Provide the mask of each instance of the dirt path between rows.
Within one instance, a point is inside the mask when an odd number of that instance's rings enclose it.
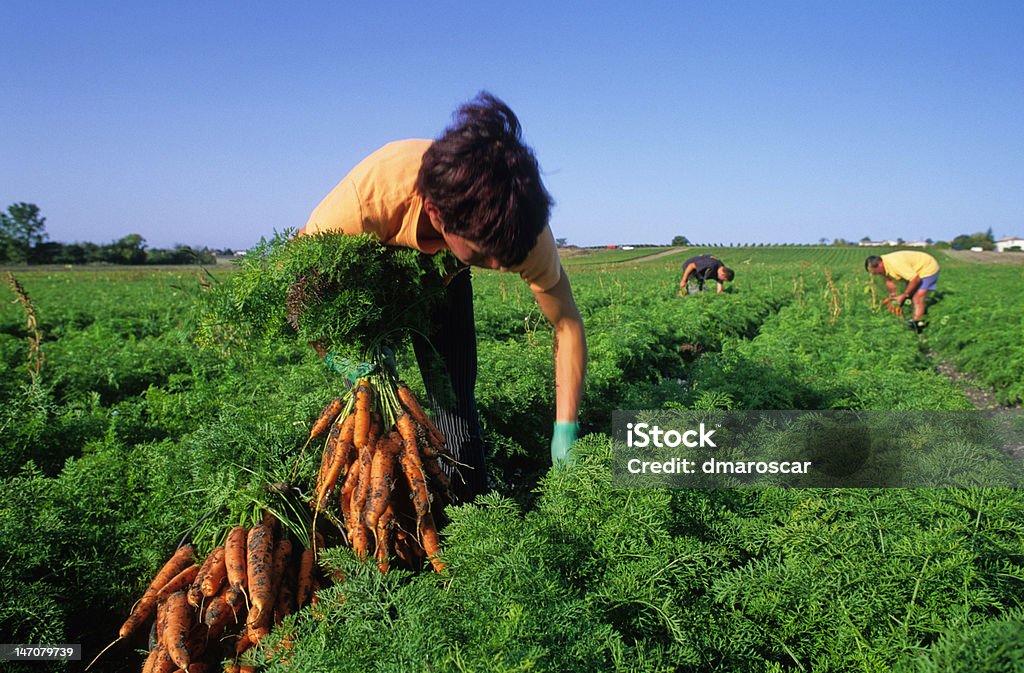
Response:
[[[978,252],[967,250],[946,250],[946,254],[959,261],[975,263],[1010,265],[1024,265],[1024,253],[985,251]]]
[[[937,352],[931,352],[927,354],[935,364],[936,371],[950,379],[955,384],[962,389],[965,394],[975,407],[980,410],[1004,410],[1020,408],[1019,405],[1009,406],[999,403],[992,392],[984,388],[978,387],[973,377],[960,371],[951,363],[944,359]]]
[[[685,247],[679,247],[681,248],[676,248],[629,260],[629,262],[646,262],[655,260],[660,258],[678,253],[690,249]]]

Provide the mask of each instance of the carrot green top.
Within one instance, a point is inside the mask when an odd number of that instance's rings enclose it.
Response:
[[[423,155],[431,144],[430,140],[412,139],[389,143],[360,162],[316,207],[301,232],[308,235],[327,232],[353,234],[374,233],[384,244],[412,248],[428,254],[434,254],[447,248],[445,241],[423,214],[424,203],[415,186]],[[562,271],[551,227],[545,227],[524,262],[509,269],[520,274],[533,290],[543,292],[550,289],[560,280]]]
[[[886,275],[892,278],[909,281],[917,276],[923,279],[939,272],[940,268],[935,258],[928,254],[920,251],[903,250],[881,255]]]

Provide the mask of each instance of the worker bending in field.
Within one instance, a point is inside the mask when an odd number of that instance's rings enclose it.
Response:
[[[696,280],[697,291],[703,292],[705,283],[710,280],[716,281],[718,294],[724,292],[724,282],[734,280],[734,271],[723,264],[719,259],[709,254],[701,254],[688,259],[682,264],[683,276],[679,285],[679,296],[684,296],[689,293],[688,282],[692,279]]]
[[[878,256],[868,256],[865,261],[865,269],[872,274],[884,276],[889,297],[886,301],[890,311],[898,315],[901,313],[901,306],[907,298],[911,298],[913,305],[912,326],[919,330],[926,325],[923,320],[926,310],[926,294],[936,289],[940,268],[935,258],[928,254],[920,251],[902,250]],[[898,294],[898,288],[894,280],[903,280],[907,283],[903,292]]]
[[[578,408],[582,392],[586,362],[585,330],[548,223],[552,200],[541,180],[538,164],[531,149],[522,142],[519,120],[507,105],[485,91],[456,111],[455,122],[437,140],[411,139],[389,143],[360,162],[317,206],[299,235],[333,232],[375,234],[384,244],[412,248],[430,255],[448,249],[465,265],[516,273],[528,284],[542,312],[553,325],[556,406],[551,452],[553,462],[567,461],[569,448],[578,435]],[[460,471],[467,484],[455,485],[457,498],[468,500],[487,489],[486,469],[474,391],[477,372],[477,349],[469,268],[453,275],[447,286],[449,300],[445,312],[434,319],[434,331],[429,340],[414,339],[414,346],[437,427],[443,432],[455,459],[472,469]],[[428,361],[435,347],[443,359],[456,404],[445,403],[444,382],[431,379]]]

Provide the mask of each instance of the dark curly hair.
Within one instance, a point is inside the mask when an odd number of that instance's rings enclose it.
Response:
[[[524,260],[548,222],[553,201],[542,182],[537,161],[531,149],[522,142],[520,122],[507,104],[487,92],[481,92],[471,101],[461,106],[455,113],[455,122],[426,150],[416,182],[417,191],[437,207],[447,232],[461,236],[477,244],[483,252],[495,258],[504,266],[515,266]]]

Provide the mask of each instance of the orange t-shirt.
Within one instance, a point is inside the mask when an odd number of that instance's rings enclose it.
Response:
[[[428,254],[434,254],[447,248],[446,242],[423,215],[423,197],[417,192],[415,185],[423,155],[433,141],[414,139],[389,143],[360,162],[315,208],[301,233],[306,234],[341,232],[348,234],[374,233],[384,244],[412,248]],[[562,271],[551,227],[545,226],[523,263],[508,270],[519,273],[535,293],[549,290],[561,279]]]

